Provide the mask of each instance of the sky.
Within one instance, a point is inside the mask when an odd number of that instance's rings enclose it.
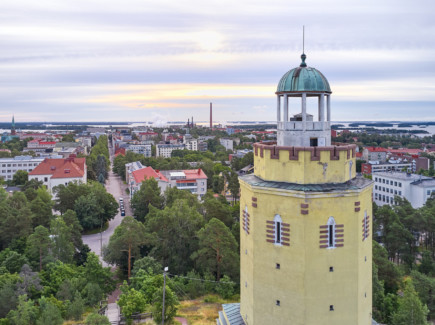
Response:
[[[435,120],[435,0],[366,0],[362,1],[346,0],[262,0],[215,1],[203,0],[0,0],[0,121],[10,121],[13,114],[16,122],[31,121],[119,121],[144,122],[184,121],[193,116],[195,121],[207,121],[209,117],[209,103],[213,102],[214,121],[276,121],[276,86],[284,73],[300,64],[302,49],[302,26],[305,25],[305,51],[308,65],[321,71],[329,81],[331,88],[332,119],[336,121],[393,120],[407,121]]]

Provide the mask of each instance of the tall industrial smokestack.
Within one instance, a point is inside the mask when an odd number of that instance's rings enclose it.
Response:
[[[212,104],[210,101],[210,128],[211,130],[213,125],[212,122]]]
[[[194,125],[193,120],[193,116],[192,115],[191,122],[191,126],[193,129]]]

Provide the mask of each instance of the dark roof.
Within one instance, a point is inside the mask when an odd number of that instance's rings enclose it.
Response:
[[[327,192],[349,190],[358,190],[363,188],[367,186],[373,182],[372,180],[362,177],[358,177],[344,183],[333,183],[311,184],[301,184],[284,182],[270,181],[266,181],[252,174],[248,175],[240,176],[240,179],[253,186],[263,187],[268,188],[274,188],[288,190],[310,192]]]
[[[240,304],[238,303],[234,303],[230,304],[224,304],[222,305],[224,314],[226,315],[229,322],[229,325],[245,325],[244,321],[240,313]]]

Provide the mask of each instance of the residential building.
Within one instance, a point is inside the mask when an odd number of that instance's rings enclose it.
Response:
[[[132,173],[133,171],[145,168],[140,161],[135,161],[137,162],[133,162],[125,164],[125,175],[126,179],[125,180],[127,184],[130,184],[132,180]]]
[[[0,177],[5,180],[12,180],[15,173],[19,170],[25,171],[29,173],[41,163],[45,158],[35,158],[31,156],[17,156],[12,158],[0,158]]]
[[[187,150],[196,151],[198,151],[198,143],[197,139],[191,138],[184,142],[185,145]]]
[[[45,141],[36,139],[34,140],[28,141],[27,146],[27,147],[23,149],[23,152],[33,151],[34,152],[52,152],[57,142],[55,141]]]
[[[180,170],[160,171],[168,180],[170,184],[170,187],[177,187],[178,189],[187,190],[194,194],[198,195],[198,199],[202,197],[206,194],[207,190],[207,177],[205,173],[200,169],[193,169],[189,170]]]
[[[423,206],[427,200],[435,190],[435,181],[433,178],[420,175],[403,172],[380,172],[373,175],[374,182],[375,180],[373,201],[380,206],[385,204],[394,205],[395,203],[395,196],[407,199],[415,209]]]
[[[150,166],[135,170],[131,172],[131,177],[129,177],[129,181],[128,185],[130,190],[130,197],[132,198],[134,194],[140,189],[142,182],[150,178],[154,178],[157,182],[162,194],[166,189],[171,186],[168,180],[159,170],[155,170]]]
[[[206,152],[208,149],[208,143],[205,141],[198,141],[198,150],[201,152]]]
[[[184,150],[185,148],[185,144],[157,144],[156,147],[156,157],[159,157],[170,158],[173,150]]]
[[[152,155],[152,145],[148,144],[128,144],[126,148],[124,149],[127,151],[131,151],[135,153],[144,155],[146,157],[151,157]]]
[[[376,161],[385,162],[387,158],[387,149],[378,147],[366,147],[363,149],[362,156],[363,160],[368,161]]]
[[[59,185],[67,185],[72,182],[83,183],[87,183],[87,173],[86,158],[78,158],[74,155],[72,155],[64,159],[45,159],[35,168],[29,173],[29,180],[34,179],[42,182],[52,194],[53,192],[53,188]]]
[[[141,132],[137,134],[139,140],[144,141],[150,141],[154,138],[158,136],[158,133],[154,132]]]
[[[227,139],[221,138],[220,140],[220,144],[224,146],[226,150],[230,150],[233,151],[233,140],[231,139]]]
[[[361,168],[361,170],[362,174],[367,175],[372,175],[373,173],[389,171],[403,171],[403,170],[407,171],[407,170],[412,168],[412,164],[408,162],[397,161],[393,163],[391,162],[380,163],[379,161],[370,161],[367,163],[362,163]]]

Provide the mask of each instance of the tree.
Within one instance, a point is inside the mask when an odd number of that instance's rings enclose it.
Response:
[[[39,226],[35,228],[34,234],[30,235],[27,241],[27,254],[32,260],[39,259],[39,270],[42,271],[44,257],[48,257],[50,246],[52,242],[49,236],[50,235],[48,229],[43,226]]]
[[[36,325],[61,325],[63,324],[63,320],[61,314],[61,312],[58,307],[45,297],[43,297],[39,299],[40,313],[40,315],[36,323]]]
[[[144,221],[146,216],[149,211],[149,206],[151,205],[157,208],[161,208],[163,203],[163,198],[160,193],[161,192],[157,182],[154,178],[150,178],[141,183],[140,190],[135,193],[132,198],[131,205],[134,211],[134,214],[139,221]]]
[[[133,288],[129,288],[125,283],[121,288],[122,293],[119,298],[118,302],[117,302],[121,309],[122,315],[125,316],[128,321],[128,324],[131,324],[131,316],[135,313],[140,313],[144,311],[146,306],[146,302],[143,294],[139,291],[137,291]]]
[[[232,195],[233,199],[233,203],[235,202],[239,195],[240,185],[238,179],[238,174],[232,171],[231,172],[228,178],[228,188],[230,191]]]
[[[84,264],[84,271],[83,275],[88,283],[93,283],[97,284],[100,288],[104,290],[104,293],[108,294],[112,292],[115,288],[115,280],[113,279],[113,275],[111,271],[110,272],[110,267],[103,267],[98,257],[95,253],[89,253],[86,261]]]
[[[154,259],[154,258],[150,256],[146,256],[138,260],[137,258],[135,262],[134,261],[134,266],[132,272],[133,276],[135,276],[139,270],[143,270],[147,273],[152,275],[160,273],[163,268],[161,264]]]
[[[215,218],[223,222],[226,226],[230,227],[233,223],[230,207],[226,202],[222,203],[213,197],[207,197],[204,201],[203,205],[205,209],[205,220],[208,221]]]
[[[67,312],[68,318],[76,320],[81,320],[83,314],[85,310],[85,306],[84,301],[81,296],[79,292],[77,291],[74,296],[74,299],[70,304],[67,309]]]
[[[428,312],[427,306],[422,304],[418,297],[411,280],[405,281],[405,286],[403,292],[403,296],[398,298],[398,310],[392,316],[392,324],[397,325],[424,325],[428,324],[426,320]]]
[[[111,325],[110,321],[109,320],[106,316],[97,314],[98,313],[92,313],[88,315],[85,321],[85,325]]]
[[[160,263],[164,266],[168,266],[174,272],[178,274],[184,274],[193,268],[193,264],[190,255],[198,249],[198,240],[196,236],[197,231],[204,225],[204,218],[198,212],[194,206],[189,206],[188,202],[184,200],[178,199],[170,207],[166,207],[162,211],[150,206],[150,211],[147,217],[146,224],[147,233],[151,235],[149,243],[152,248],[149,255],[154,257]]]
[[[122,221],[120,225],[116,228],[114,233],[110,238],[108,246],[104,250],[104,260],[109,263],[115,263],[120,266],[123,256],[127,252],[128,276],[129,280],[131,273],[131,263],[133,256],[139,256],[139,247],[146,243],[145,232],[146,230],[143,224],[136,220],[131,216],[127,216]]]
[[[70,229],[60,215],[52,220],[50,229],[51,229],[53,243],[52,248],[52,253],[54,257],[65,263],[71,263],[75,252]]]
[[[28,172],[23,170],[17,170],[13,177],[12,182],[13,185],[24,185],[28,180]]]
[[[38,310],[34,303],[31,299],[27,300],[27,296],[22,294],[19,298],[18,306],[16,310],[11,310],[8,315],[9,322],[13,325],[31,325],[35,324],[37,318]]]
[[[177,297],[175,293],[166,285],[165,292],[165,304],[164,323],[171,324],[173,319],[176,315],[178,308],[179,302]],[[153,317],[154,321],[158,324],[162,321],[162,311],[163,305],[162,307],[163,299],[163,285],[161,289],[160,287],[155,293],[153,297]]]
[[[220,220],[213,218],[197,234],[199,241],[199,245],[200,249],[193,254],[192,257],[196,262],[199,265],[207,271],[209,271],[216,275],[216,280],[220,280],[222,273],[234,276],[236,276],[238,272],[238,264],[239,258],[237,252],[237,244],[230,230]]]
[[[96,198],[93,194],[90,194],[86,196],[80,196],[77,200],[74,205],[74,210],[76,213],[79,221],[82,227],[86,230],[95,228],[101,225],[103,220],[102,220],[101,216],[103,212],[102,208],[98,204]]]

